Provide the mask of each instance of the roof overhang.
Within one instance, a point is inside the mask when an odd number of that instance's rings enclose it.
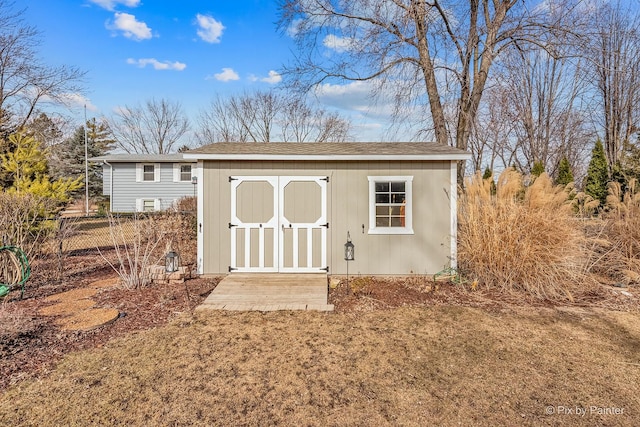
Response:
[[[192,154],[184,153],[184,159],[203,160],[268,161],[386,161],[390,160],[401,161],[455,161],[470,160],[471,154],[467,153],[445,154],[415,154],[393,155],[364,154],[352,155],[342,155],[338,154],[330,155],[298,155],[276,154],[228,154],[196,153]]]

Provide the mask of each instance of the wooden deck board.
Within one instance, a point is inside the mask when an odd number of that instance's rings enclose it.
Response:
[[[327,303],[327,274],[257,274],[233,273],[224,278],[217,286],[198,309],[236,310],[245,311],[307,310],[322,311],[332,311],[334,306]]]

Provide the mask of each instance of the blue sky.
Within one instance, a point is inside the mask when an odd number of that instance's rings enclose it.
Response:
[[[52,65],[73,65],[87,71],[85,99],[77,99],[75,114],[82,121],[82,104],[86,104],[88,117],[109,116],[116,107],[137,105],[152,97],[180,101],[191,120],[217,95],[237,94],[255,89],[266,90],[279,84],[281,78],[277,71],[292,58],[293,41],[276,30],[277,9],[274,1],[264,0],[224,1],[96,0],[16,0],[16,8],[26,7],[25,20],[42,32],[43,40],[39,50],[46,63]],[[330,86],[321,100],[325,107],[338,110],[355,120],[357,139],[380,139],[380,123],[375,118],[362,116],[366,108],[368,89],[362,85]]]

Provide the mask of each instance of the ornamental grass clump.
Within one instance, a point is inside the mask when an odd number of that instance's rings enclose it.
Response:
[[[640,191],[636,179],[631,179],[623,192],[620,184],[616,182],[610,182],[608,186],[607,209],[603,215],[604,227],[602,233],[608,244],[598,247],[600,255],[594,268],[596,272],[604,276],[625,284],[640,283]]]
[[[478,283],[482,286],[509,292],[526,292],[540,299],[563,301],[579,299],[580,295],[589,293],[597,283],[588,274],[590,249],[580,221],[574,217],[574,208],[569,199],[570,193],[563,186],[554,186],[550,178],[543,173],[529,186],[524,186],[522,175],[513,170],[506,170],[500,176],[492,195],[491,180],[485,180],[478,174],[468,180],[459,202],[459,237],[458,249],[460,270],[467,279]]]

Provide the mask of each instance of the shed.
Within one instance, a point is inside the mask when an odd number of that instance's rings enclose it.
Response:
[[[203,275],[215,275],[230,272],[326,272],[343,275],[347,273],[347,263],[344,258],[346,241],[350,240],[355,248],[355,258],[348,266],[350,274],[382,275],[431,274],[456,265],[457,195],[457,163],[471,156],[462,150],[433,143],[215,143],[184,153],[184,160],[197,160],[198,228],[198,270]]]

